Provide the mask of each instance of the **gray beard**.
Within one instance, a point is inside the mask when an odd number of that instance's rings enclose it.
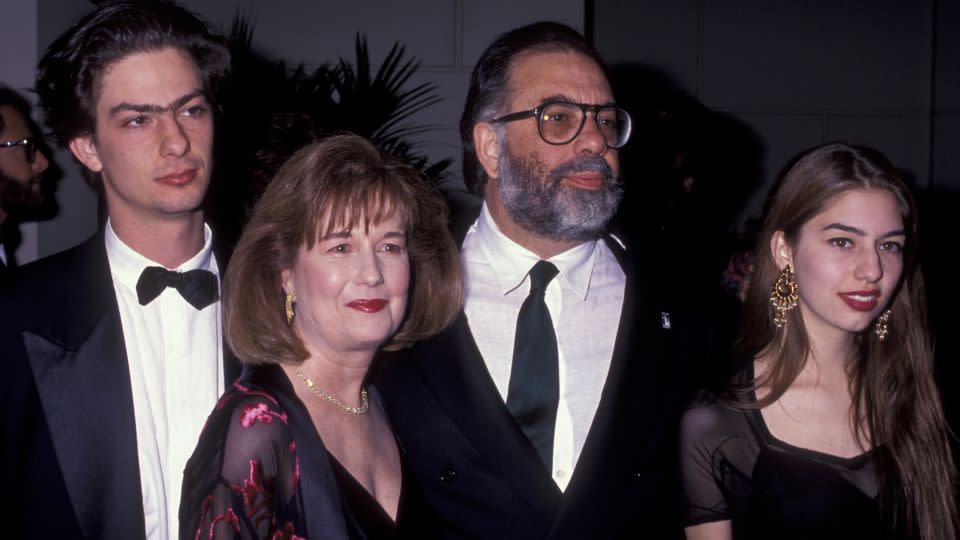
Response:
[[[603,157],[595,154],[576,158],[560,165],[548,173],[544,164],[533,159],[514,158],[502,144],[500,151],[498,191],[506,211],[512,220],[525,229],[540,236],[560,241],[572,241],[581,242],[598,238],[603,232],[619,206],[623,192],[622,184]],[[578,172],[600,172],[605,181],[600,190],[589,190],[563,185],[561,181],[563,177]]]

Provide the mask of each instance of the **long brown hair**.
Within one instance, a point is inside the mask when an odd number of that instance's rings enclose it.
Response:
[[[898,203],[907,237],[904,249],[904,268],[899,287],[889,305],[889,335],[881,343],[873,334],[873,324],[856,338],[856,349],[847,369],[853,404],[850,411],[857,440],[873,447],[879,481],[881,508],[894,529],[919,538],[957,538],[957,474],[950,450],[948,430],[933,373],[934,356],[927,327],[925,286],[917,257],[919,241],[916,205],[898,170],[877,150],[834,142],[805,151],[789,165],[769,200],[757,246],[755,266],[745,299],[737,349],[748,358],[763,357],[770,363],[752,387],[765,387],[770,391],[752,407],[763,408],[779,399],[802,372],[811,346],[799,310],[789,312],[784,331],[774,327],[770,294],[779,271],[769,245],[775,232],[782,231],[788,243],[795,245],[800,229],[839,195],[853,189],[883,190],[892,194]]]

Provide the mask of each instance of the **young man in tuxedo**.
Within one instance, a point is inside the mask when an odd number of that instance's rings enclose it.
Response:
[[[2,382],[4,462],[17,465],[7,475],[9,495],[3,522],[34,536],[70,538],[176,538],[182,473],[207,415],[236,369],[221,339],[219,276],[223,262],[216,259],[201,205],[211,178],[215,91],[229,70],[229,52],[195,15],[169,2],[110,2],[83,18],[51,45],[40,61],[36,86],[49,128],[76,158],[105,197],[108,218],[102,229],[82,245],[21,268],[8,297],[0,303],[0,346],[9,375]]]
[[[504,33],[483,53],[474,70],[460,126],[467,186],[484,197],[481,210],[468,218],[459,238],[466,283],[463,315],[447,333],[407,351],[385,357],[375,378],[395,429],[428,498],[450,538],[635,538],[676,525],[671,519],[676,420],[682,395],[675,387],[676,326],[684,320],[657,289],[662,283],[653,254],[642,250],[639,257],[606,229],[623,193],[617,152],[629,139],[632,127],[629,113],[617,107],[600,58],[576,31],[557,23],[537,23]],[[636,256],[645,266],[632,264]]]

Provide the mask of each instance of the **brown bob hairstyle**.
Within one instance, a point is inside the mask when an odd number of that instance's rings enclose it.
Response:
[[[367,140],[355,135],[337,135],[310,144],[298,151],[281,167],[257,204],[231,258],[224,282],[224,331],[228,344],[241,361],[252,364],[299,364],[309,356],[305,347],[285,318],[281,271],[293,267],[300,247],[312,248],[318,239],[333,231],[376,224],[399,214],[405,230],[412,274],[406,316],[400,328],[385,348],[392,350],[404,348],[440,332],[455,319],[461,308],[462,290],[459,259],[456,246],[447,228],[447,208],[443,201],[429,186],[418,170],[383,153]]]

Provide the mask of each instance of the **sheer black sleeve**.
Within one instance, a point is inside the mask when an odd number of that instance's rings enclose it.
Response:
[[[681,458],[684,526],[691,526],[703,523],[732,519],[738,501],[750,495],[751,481],[750,476],[759,451],[758,443],[743,412],[733,409],[705,394],[699,398],[696,404],[684,413],[681,429]]]
[[[305,535],[305,529],[302,498],[299,488],[299,466],[295,444],[286,413],[272,394],[237,382],[225,393],[208,419],[197,446],[186,468],[180,510],[181,538],[224,539],[298,538]]]

